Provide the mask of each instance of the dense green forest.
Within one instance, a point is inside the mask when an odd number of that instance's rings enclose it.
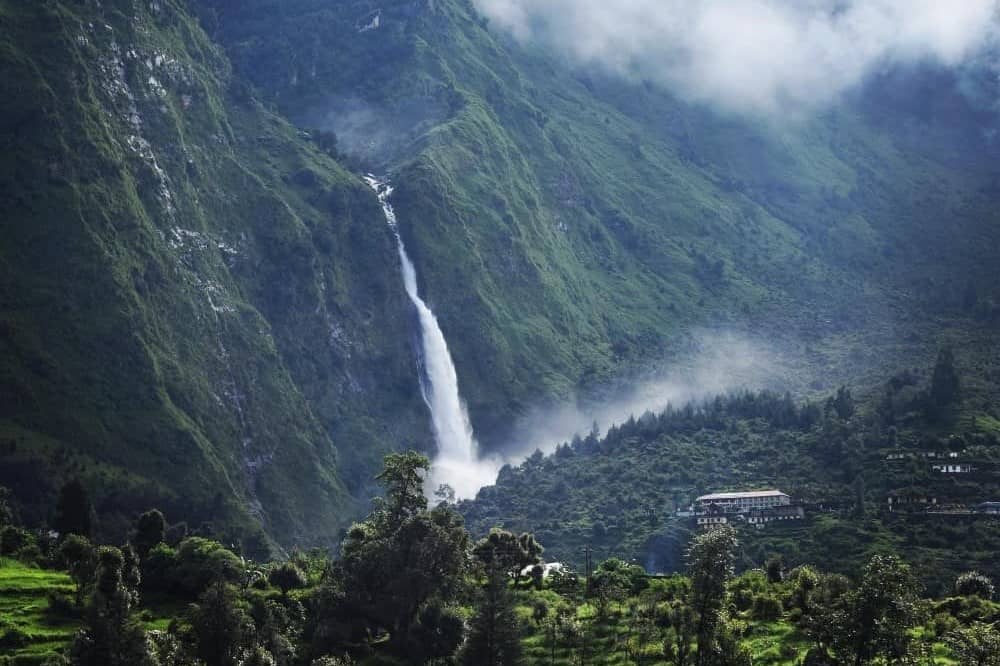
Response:
[[[931,368],[904,371],[858,399],[845,386],[821,401],[797,403],[787,394],[752,392],[733,394],[633,417],[599,437],[596,432],[563,444],[547,457],[539,451],[519,465],[502,468],[496,484],[459,506],[474,534],[498,525],[517,531],[532,531],[546,544],[552,561],[582,562],[585,552],[637,560],[652,570],[670,572],[682,567],[682,552],[693,528],[692,519],[676,515],[700,495],[718,491],[780,488],[806,507],[806,520],[754,530],[744,540],[741,567],[754,567],[769,553],[780,553],[792,565],[814,563],[837,573],[854,574],[873,553],[892,549],[904,554],[936,594],[947,587],[961,568],[978,568],[1000,576],[994,554],[1000,546],[1000,531],[995,516],[969,513],[972,506],[1000,498],[1000,435],[992,390],[977,380],[981,356],[966,357],[978,368],[964,375],[951,350],[943,350]],[[889,497],[934,499],[933,514],[926,505],[905,506],[890,513]],[[966,473],[945,473],[932,469],[943,461],[972,468]]]
[[[58,508],[61,537],[12,526],[13,512],[4,500],[0,569],[0,643],[3,663],[95,666],[176,665],[228,666],[463,663],[469,666],[559,663],[715,665],[786,664],[995,664],[1000,652],[1000,610],[990,578],[975,571],[961,573],[937,599],[924,596],[922,582],[907,563],[891,553],[874,555],[850,578],[809,565],[790,566],[781,556],[771,556],[738,576],[734,575],[740,547],[737,531],[728,525],[701,532],[686,549],[684,573],[650,577],[641,566],[610,557],[586,572],[541,566],[545,548],[533,535],[494,530],[486,537],[472,542],[459,514],[444,502],[430,509],[421,484],[430,463],[425,457],[412,453],[389,455],[379,479],[387,491],[367,519],[351,527],[336,560],[321,551],[298,552],[283,563],[254,563],[209,539],[185,535],[154,509],[139,516],[123,547],[96,546],[85,536],[92,528],[85,492],[66,490]]]

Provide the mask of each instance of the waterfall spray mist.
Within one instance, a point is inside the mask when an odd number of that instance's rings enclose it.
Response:
[[[426,490],[433,493],[442,483],[451,486],[459,499],[473,497],[480,488],[494,482],[499,465],[496,461],[478,458],[478,449],[466,408],[460,397],[456,372],[445,338],[434,314],[419,295],[415,268],[407,253],[399,231],[394,210],[388,201],[393,189],[388,183],[369,175],[365,180],[376,191],[386,219],[396,238],[405,290],[417,312],[420,330],[420,346],[418,357],[421,369],[421,390],[431,415],[438,451],[433,460]]]

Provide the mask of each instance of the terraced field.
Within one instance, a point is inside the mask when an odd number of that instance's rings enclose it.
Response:
[[[53,594],[72,594],[75,588],[67,573],[36,569],[10,559],[0,559],[0,664],[25,664],[42,663],[50,656],[64,649],[72,638],[79,625],[77,621],[53,615],[49,607],[49,597]]]

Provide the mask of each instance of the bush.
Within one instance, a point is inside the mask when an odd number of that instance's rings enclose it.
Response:
[[[936,613],[929,623],[929,628],[936,638],[942,638],[959,626],[959,622],[949,613]]]
[[[578,577],[575,572],[561,569],[556,569],[551,572],[547,582],[548,588],[561,595],[568,595],[576,593],[580,591],[580,582]]]
[[[311,666],[353,666],[356,662],[348,656],[336,657],[338,656],[324,656],[326,657],[321,657],[312,661]]]
[[[271,571],[268,577],[269,582],[274,586],[281,590],[283,594],[287,594],[289,590],[304,588],[307,584],[306,576],[303,571],[297,566],[289,561],[278,566]]]
[[[13,556],[20,551],[33,543],[33,539],[30,533],[23,529],[9,525],[0,530],[0,555],[9,556]]]
[[[961,596],[976,596],[988,600],[992,599],[994,592],[994,586],[990,578],[976,571],[972,571],[961,574],[956,580],[955,585],[955,593]]]
[[[233,584],[240,584],[245,566],[241,559],[217,542],[199,537],[187,537],[180,545],[176,552],[176,563],[170,576],[173,586],[192,598],[196,598],[214,582],[220,581]],[[162,548],[157,547],[150,551],[150,557]]]
[[[29,644],[30,640],[28,635],[16,627],[11,627],[0,630],[0,650],[11,651],[24,647]]]
[[[37,544],[32,541],[16,552],[15,557],[18,560],[26,564],[36,565],[40,566],[47,563],[47,558]]]
[[[171,589],[174,574],[174,569],[177,563],[177,551],[164,543],[161,543],[151,549],[141,564],[142,574],[142,586],[144,591],[167,592]]]
[[[770,622],[778,619],[782,616],[783,608],[781,602],[775,597],[771,595],[760,595],[755,597],[754,596],[751,612],[752,617],[756,620]]]
[[[954,617],[962,624],[968,624],[975,622],[992,623],[1000,621],[1000,605],[976,596],[969,596],[965,597],[953,597],[937,602],[933,608],[935,613],[947,613]]]
[[[46,595],[48,603],[46,613],[54,618],[63,619],[75,619],[81,617],[81,610],[76,604],[73,598],[61,592],[54,590],[49,590]]]

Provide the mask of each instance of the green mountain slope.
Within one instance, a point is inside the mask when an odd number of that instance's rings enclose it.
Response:
[[[283,544],[332,542],[357,511],[381,452],[397,444],[425,447],[430,437],[409,341],[408,309],[398,281],[398,259],[377,203],[364,185],[311,145],[299,131],[258,103],[181,3],[1,3],[0,7],[3,153],[0,199],[5,227],[0,249],[2,307],[0,311],[0,484],[13,487],[30,522],[45,521],[60,480],[78,475],[91,487],[107,538],[119,538],[135,513],[154,505],[192,523],[260,548],[263,531]]]
[[[998,278],[988,267],[998,248],[995,148],[983,139],[984,121],[941,73],[943,99],[935,104],[883,82],[836,109],[788,126],[718,115],[710,109],[684,104],[652,84],[604,78],[513,43],[479,17],[469,2],[457,0],[324,3],[312,0],[236,3],[202,0],[202,18],[242,72],[298,124],[336,131],[342,149],[371,167],[396,172],[396,207],[426,292],[451,343],[463,389],[479,436],[491,447],[507,441],[511,425],[530,404],[570,397],[649,362],[677,357],[693,327],[720,326],[812,340],[821,365],[841,358],[840,349],[879,349],[869,360],[891,367],[921,350],[897,346],[915,325],[932,338],[955,315],[968,281],[977,281],[987,316],[994,317]]]
[[[473,534],[484,534],[497,524],[515,532],[530,531],[546,546],[546,560],[566,562],[582,569],[588,551],[596,562],[611,556],[637,561],[653,572],[682,571],[684,549],[697,528],[694,518],[682,515],[700,495],[716,492],[779,488],[805,507],[805,520],[768,524],[761,531],[738,521],[743,546],[741,568],[761,567],[769,554],[780,553],[791,566],[811,562],[849,575],[875,552],[897,552],[913,563],[933,593],[946,592],[958,573],[973,568],[1000,575],[992,554],[1000,544],[996,515],[969,513],[973,506],[1000,497],[1000,431],[997,427],[995,390],[985,392],[975,376],[997,372],[996,360],[978,366],[982,351],[970,348],[959,356],[963,377],[962,401],[937,411],[929,408],[930,373],[905,371],[859,402],[795,403],[790,396],[771,393],[742,393],[638,416],[612,428],[603,438],[591,436],[562,445],[549,457],[538,453],[519,465],[502,468],[496,485],[482,489],[476,499],[459,505]],[[944,463],[972,468],[959,474],[936,471],[933,466]],[[889,497],[918,501],[889,511]]]
[[[997,147],[986,139],[996,119],[974,108],[948,73],[925,70],[882,78],[834,108],[787,126],[728,116],[682,102],[653,84],[585,72],[496,32],[466,0],[176,0],[139,5],[123,0],[95,4],[0,1],[3,156],[0,330],[0,484],[14,487],[29,522],[45,521],[60,482],[79,475],[94,491],[105,532],[120,536],[133,514],[152,505],[236,540],[330,543],[367,497],[376,462],[388,448],[432,446],[427,416],[419,391],[409,307],[398,283],[398,259],[376,202],[355,173],[363,168],[392,174],[401,230],[421,279],[420,291],[442,323],[477,433],[489,449],[509,445],[520,417],[540,406],[590,396],[650,365],[685,360],[702,330],[748,332],[794,351],[798,386],[818,392],[846,381],[876,381],[903,366],[927,361],[942,340],[958,345],[972,339],[984,355],[1000,318],[1000,277],[992,267],[1000,247]]]

